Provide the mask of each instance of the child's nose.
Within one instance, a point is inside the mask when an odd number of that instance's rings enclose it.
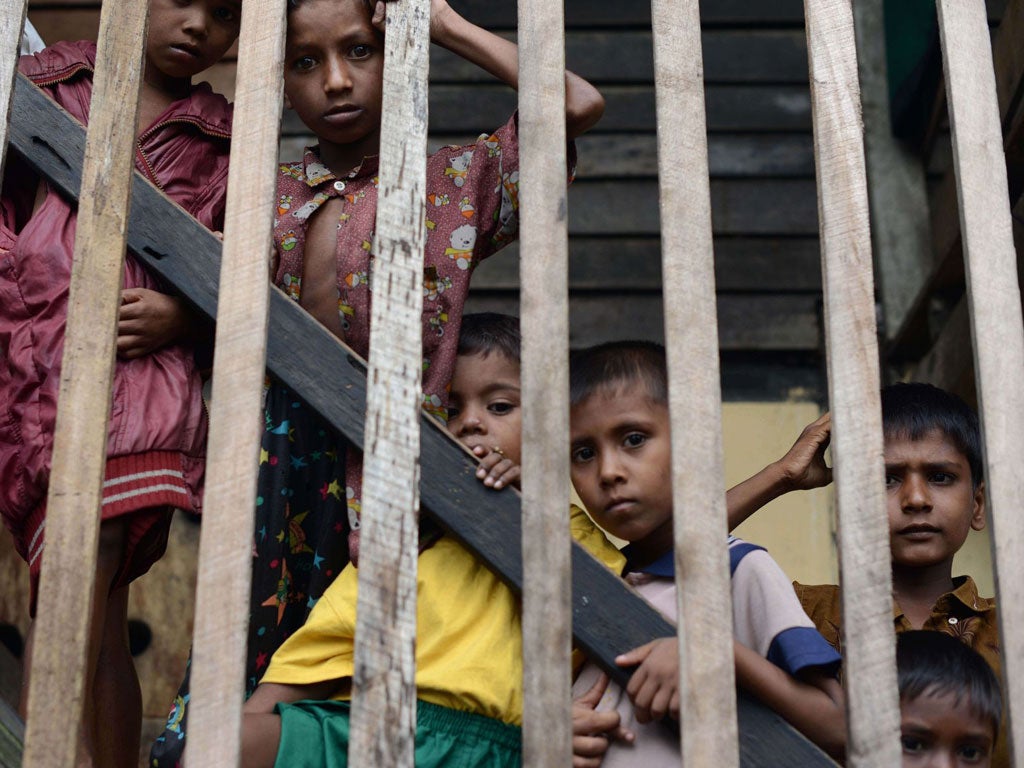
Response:
[[[339,58],[328,61],[327,76],[324,83],[325,90],[329,92],[334,91],[343,91],[351,88],[352,82],[349,68],[344,60]]]
[[[928,491],[927,483],[923,478],[919,477],[914,474],[910,474],[904,479],[902,487],[902,506],[904,510],[910,511],[930,508],[930,498]]]
[[[460,422],[458,426],[457,435],[460,436],[474,434],[482,434],[486,432],[484,424],[477,414],[471,412],[463,414]]]
[[[599,469],[601,482],[607,485],[614,484],[624,479],[624,472],[622,464],[614,453],[605,452],[599,459]]]
[[[201,38],[206,36],[207,32],[208,21],[206,12],[201,4],[192,4],[185,9],[187,15],[182,28],[188,33]]]

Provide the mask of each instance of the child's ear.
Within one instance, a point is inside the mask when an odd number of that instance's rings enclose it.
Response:
[[[984,481],[978,483],[974,491],[973,505],[973,509],[971,521],[971,527],[973,530],[980,531],[984,529],[986,523],[985,502],[985,490]]]
[[[284,101],[284,105],[286,109],[292,109],[292,105],[291,105],[289,96],[285,91],[283,95]]]

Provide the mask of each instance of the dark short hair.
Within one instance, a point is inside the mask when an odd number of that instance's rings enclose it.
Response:
[[[496,351],[512,363],[520,364],[521,342],[518,317],[488,312],[463,315],[457,351],[458,356],[481,355],[485,357]]]
[[[612,388],[616,385],[641,385],[645,387],[650,398],[658,404],[668,405],[667,367],[664,346],[648,341],[616,341],[601,344],[577,351],[570,356],[570,405],[576,406],[598,392]]]
[[[305,0],[287,0],[287,10],[289,13],[302,5]],[[376,1],[377,0],[363,0],[363,3],[371,17],[373,13]]]
[[[900,633],[897,637],[898,690],[901,701],[927,696],[951,694],[957,707],[965,700],[972,715],[992,724],[994,737],[998,733],[1002,715],[1002,700],[999,683],[992,669],[980,655],[966,644],[950,635],[938,631],[919,630]]]
[[[979,422],[977,415],[963,400],[955,395],[930,384],[915,382],[893,384],[883,388],[881,394],[883,431],[886,438],[906,438],[912,440],[919,440],[932,430],[940,430],[967,459],[972,475],[972,482],[976,487],[983,477],[983,468]]]

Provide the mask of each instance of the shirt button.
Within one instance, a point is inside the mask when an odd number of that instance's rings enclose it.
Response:
[[[958,619],[955,617],[949,617],[947,622],[951,625],[955,625],[958,623]]]
[[[346,182],[338,180],[334,184],[334,189],[339,193],[344,191],[346,187]]]

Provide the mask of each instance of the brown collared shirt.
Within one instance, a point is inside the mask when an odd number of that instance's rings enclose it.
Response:
[[[998,679],[1001,679],[1001,659],[995,598],[980,597],[975,583],[970,576],[960,576],[953,579],[954,589],[938,598],[922,629],[943,632],[959,639],[981,655],[992,668]],[[840,591],[838,585],[803,585],[794,581],[793,587],[804,609],[822,635],[842,655],[841,610]],[[993,768],[1009,765],[1007,739],[1004,727],[999,734],[992,762]],[[894,598],[893,615],[896,634],[914,629]]]

